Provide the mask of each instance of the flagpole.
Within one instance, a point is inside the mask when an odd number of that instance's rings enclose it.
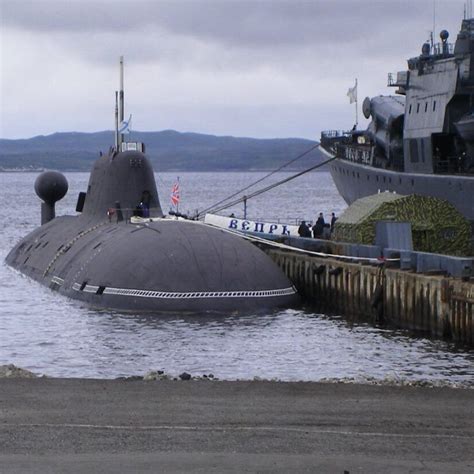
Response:
[[[118,91],[115,91],[115,149],[118,153],[119,149],[119,139],[118,130],[119,126],[118,111]]]
[[[355,121],[356,128],[357,130],[358,122],[358,85],[358,81],[356,77],[355,84],[355,89],[356,93],[355,100],[356,118],[356,123]]]

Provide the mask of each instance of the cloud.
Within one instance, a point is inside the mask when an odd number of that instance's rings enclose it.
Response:
[[[4,26],[39,32],[95,33],[100,32],[109,32],[121,37],[133,31],[148,31],[155,28],[177,36],[200,39],[232,47],[291,47],[298,44],[343,43],[362,40],[368,36],[376,37],[381,32],[398,34],[392,38],[396,42],[402,40],[404,34],[424,18],[428,29],[432,24],[432,0],[378,0],[374,0],[248,1],[243,0],[235,1],[161,1],[139,0],[132,1],[28,0],[2,0],[2,14]],[[454,10],[457,2],[459,9],[458,16],[462,11],[463,0],[438,0],[439,8]]]
[[[25,136],[62,130],[91,130],[111,127],[110,112],[113,107],[113,93],[117,86],[117,57],[125,54],[127,106],[134,111],[134,123],[144,129],[173,128],[215,133],[242,134],[251,132],[255,136],[285,136],[296,131],[324,128],[339,117],[340,127],[350,126],[354,111],[348,109],[346,92],[355,77],[359,78],[360,96],[386,93],[386,73],[404,69],[407,58],[418,54],[432,27],[432,0],[355,1],[351,0],[273,1],[82,1],[0,0],[2,82],[0,92],[2,103],[0,136]],[[459,29],[463,0],[437,0],[438,16],[452,33]]]

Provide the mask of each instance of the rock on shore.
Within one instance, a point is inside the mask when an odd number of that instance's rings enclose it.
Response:
[[[32,372],[22,368],[16,366],[12,364],[7,364],[9,365],[4,365],[0,366],[0,378],[35,378],[38,376]]]

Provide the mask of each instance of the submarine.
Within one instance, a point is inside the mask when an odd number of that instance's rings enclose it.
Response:
[[[157,313],[166,312],[227,312],[253,311],[294,305],[298,300],[296,289],[277,265],[260,249],[240,236],[198,221],[164,215],[160,203],[153,170],[142,143],[125,141],[118,127],[124,120],[123,64],[121,57],[120,78],[120,93],[115,92],[115,143],[108,152],[98,157],[91,171],[87,191],[79,193],[75,215],[55,216],[55,204],[68,192],[68,183],[64,175],[56,171],[45,171],[35,180],[35,190],[41,201],[41,225],[15,245],[6,258],[7,264],[60,294],[84,302],[93,307],[120,311]]]

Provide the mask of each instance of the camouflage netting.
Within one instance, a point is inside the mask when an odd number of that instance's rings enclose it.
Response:
[[[373,245],[375,241],[376,221],[410,222],[412,227],[413,250],[462,256],[472,255],[471,234],[470,223],[449,202],[433,197],[414,195],[407,196],[389,193],[381,193],[357,200],[342,214],[336,223],[332,239],[338,241]]]

